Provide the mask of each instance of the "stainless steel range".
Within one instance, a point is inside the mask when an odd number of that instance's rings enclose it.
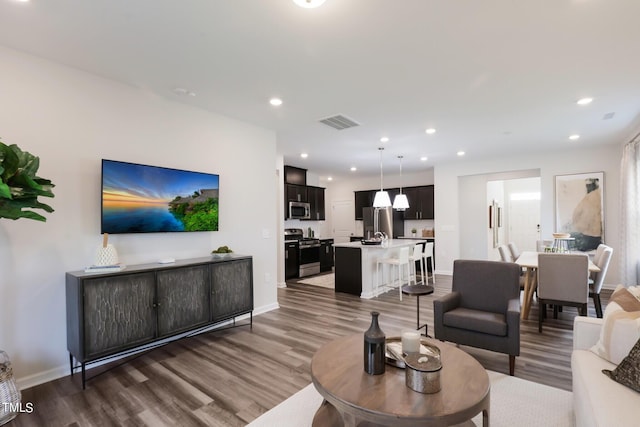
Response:
[[[296,228],[288,228],[284,230],[285,237],[285,241],[297,241],[299,246],[299,268],[299,277],[303,277],[318,274],[320,273],[320,240],[316,238],[305,238],[303,230]]]

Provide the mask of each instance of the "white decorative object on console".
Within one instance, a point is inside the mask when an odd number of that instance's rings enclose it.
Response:
[[[103,233],[103,242],[102,246],[97,249],[94,264],[94,266],[108,266],[115,265],[119,263],[118,255],[116,249],[112,244],[108,244],[108,233]]]

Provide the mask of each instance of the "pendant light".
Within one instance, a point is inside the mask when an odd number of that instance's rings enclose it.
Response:
[[[395,196],[393,203],[393,208],[399,211],[403,211],[409,208],[409,203],[406,195],[402,193],[402,160],[403,156],[397,156],[400,161],[400,193]]]
[[[383,190],[383,180],[382,157],[382,153],[383,147],[379,147],[378,149],[380,153],[380,165],[381,185],[380,191],[376,192],[374,199],[373,206],[375,208],[380,208],[387,207],[391,206],[391,203],[388,192]]]

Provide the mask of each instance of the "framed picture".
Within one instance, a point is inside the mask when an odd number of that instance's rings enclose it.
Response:
[[[604,172],[594,172],[581,174],[563,175],[555,176],[555,207],[556,233],[569,233],[575,245],[575,249],[579,251],[588,251],[596,249],[599,244],[604,242],[604,212],[603,208]]]

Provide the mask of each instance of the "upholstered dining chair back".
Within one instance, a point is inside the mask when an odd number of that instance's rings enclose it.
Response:
[[[500,255],[501,261],[506,262],[513,262],[513,260],[511,257],[510,251],[506,245],[499,245],[498,250]]]
[[[596,252],[593,258],[593,263],[597,265],[599,265],[600,259],[604,253],[605,249],[609,248],[612,249],[612,248],[604,244],[599,244],[597,248],[596,247]]]
[[[600,257],[595,262],[594,260],[595,265],[599,267],[600,271],[596,273],[593,285],[592,286],[592,292],[600,293],[608,270],[613,251],[612,247],[605,246]]]
[[[588,288],[588,256],[585,254],[571,254],[539,253],[538,258],[538,295],[539,299],[549,300],[559,302],[575,303],[586,304],[588,300],[589,289]]]
[[[512,260],[515,261],[519,258],[521,253],[520,252],[518,248],[514,242],[509,242],[508,245],[509,250],[511,254]]]

